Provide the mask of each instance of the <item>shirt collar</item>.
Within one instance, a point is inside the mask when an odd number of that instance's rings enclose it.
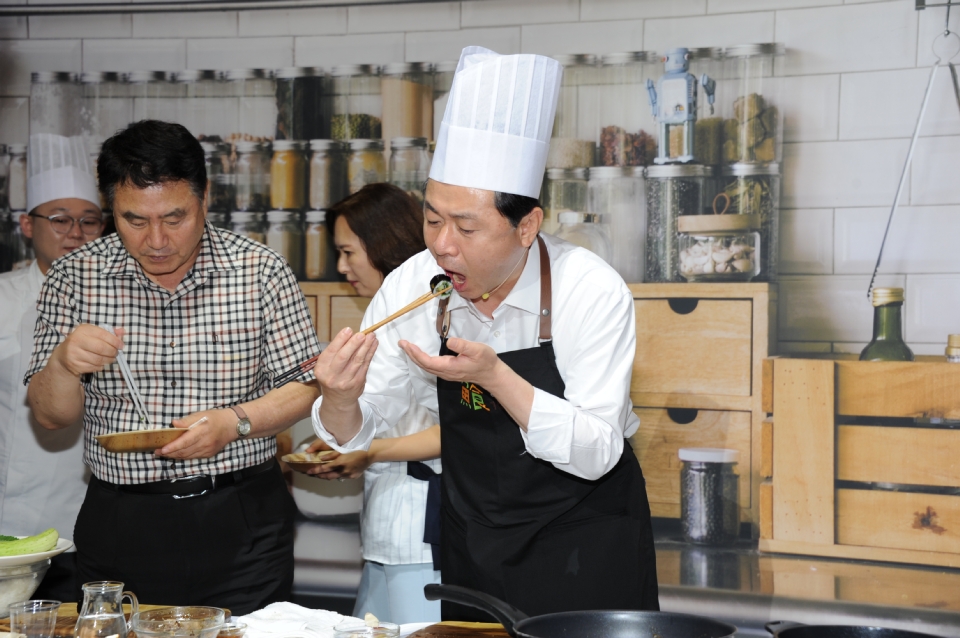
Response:
[[[234,258],[219,231],[208,222],[205,222],[205,230],[201,238],[201,248],[192,270],[199,273],[234,270],[239,269],[240,265]],[[126,249],[119,237],[116,235],[112,258],[102,271],[102,275],[108,277],[133,278],[143,272],[139,263]]]
[[[519,278],[511,291],[494,312],[495,317],[506,306],[518,309],[534,315],[539,315],[541,298],[540,273],[540,253],[538,243],[536,240],[528,251],[526,262]],[[453,310],[460,307],[467,307],[475,314],[485,320],[490,320],[477,310],[473,303],[455,293],[451,298],[448,309]]]

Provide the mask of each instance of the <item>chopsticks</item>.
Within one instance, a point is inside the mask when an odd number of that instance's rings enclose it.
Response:
[[[445,287],[434,283],[432,291],[423,295],[386,318],[362,330],[361,334],[369,334],[390,322],[426,303],[432,299],[450,292],[452,288],[447,278]],[[316,362],[320,355],[318,354],[277,377],[274,381],[274,388],[282,386],[310,369]]]
[[[145,406],[143,398],[135,381],[124,353],[122,349],[118,350],[117,361],[120,367],[122,375],[127,385],[141,419],[141,423],[139,429],[152,429],[153,426]],[[101,328],[108,331],[112,334],[116,335],[114,328],[106,324],[100,324]]]

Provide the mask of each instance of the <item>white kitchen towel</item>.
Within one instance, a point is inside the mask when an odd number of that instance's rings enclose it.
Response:
[[[339,614],[331,611],[310,609],[288,602],[278,602],[245,616],[235,617],[235,621],[247,624],[246,638],[334,638],[334,629],[340,622],[353,620],[362,625],[363,620]],[[418,630],[433,624],[432,622],[400,625],[400,637],[403,638]]]

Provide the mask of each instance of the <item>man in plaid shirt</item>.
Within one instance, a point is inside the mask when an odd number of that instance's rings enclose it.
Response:
[[[145,120],[129,126],[104,143],[98,166],[100,192],[114,212],[117,234],[90,243],[52,264],[40,296],[33,357],[24,381],[36,421],[50,429],[83,426],[85,441],[84,461],[94,473],[74,530],[80,581],[121,580],[143,600],[182,605],[216,605],[243,615],[290,595],[293,573],[293,503],[274,459],[277,434],[308,415],[318,392],[311,371],[276,389],[274,378],[320,351],[297,278],[279,253],[242,236],[206,224],[207,180],[203,151],[198,141],[181,125]],[[100,447],[94,436],[140,429],[143,421],[115,358],[123,349],[152,427],[186,428],[204,418],[208,419],[156,452],[115,454]]]

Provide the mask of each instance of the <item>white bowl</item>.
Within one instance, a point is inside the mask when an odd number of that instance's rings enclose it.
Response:
[[[29,600],[39,586],[51,563],[49,557],[30,564],[0,567],[0,617],[5,618],[9,616],[9,605],[15,603]]]

